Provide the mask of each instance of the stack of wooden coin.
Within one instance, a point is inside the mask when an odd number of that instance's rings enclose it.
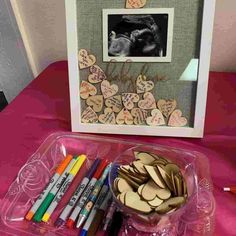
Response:
[[[113,188],[117,198],[124,205],[140,212],[148,214],[148,213],[155,212],[159,214],[164,214],[172,212],[181,207],[186,202],[188,195],[186,182],[182,175],[179,166],[171,162],[167,159],[154,154],[146,152],[134,152],[135,160],[129,165],[123,165],[118,168],[118,176],[113,183]]]

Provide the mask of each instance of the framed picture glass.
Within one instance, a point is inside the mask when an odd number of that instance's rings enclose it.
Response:
[[[163,136],[194,137],[202,137],[204,132],[204,126],[212,36],[215,4],[215,0],[115,0],[71,0],[66,2],[68,53],[71,109],[72,131],[81,132],[123,134]]]

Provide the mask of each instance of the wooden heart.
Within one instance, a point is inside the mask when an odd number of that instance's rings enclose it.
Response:
[[[80,69],[84,69],[89,67],[95,64],[96,62],[96,57],[93,55],[89,55],[88,51],[85,49],[81,49],[79,52],[79,56],[78,54],[79,60],[79,67]]]
[[[147,1],[148,0],[126,0],[126,8],[130,9],[131,7],[131,9],[134,8],[141,8],[145,6]]]
[[[90,95],[92,96],[96,95],[97,91],[96,87],[89,83],[85,81],[82,81],[82,82],[80,86],[80,97],[83,99],[87,99]]]
[[[131,125],[133,124],[133,118],[131,114],[127,109],[123,108],[119,113],[116,118],[116,123],[120,125],[124,124]]]
[[[146,121],[148,125],[152,126],[156,126],[165,125],[165,121],[163,115],[159,109],[154,109],[153,111],[152,109],[151,116],[152,117],[148,117]]]
[[[101,95],[96,95],[94,96],[90,96],[86,101],[87,105],[92,107],[95,112],[100,112],[102,110],[103,106],[103,96]]]
[[[123,93],[122,96],[122,100],[124,105],[126,109],[130,110],[134,108],[134,103],[138,102],[139,100],[139,95],[138,95],[134,93]]]
[[[131,114],[134,118],[134,124],[139,125],[145,124],[148,113],[147,111],[139,108],[134,108],[133,110],[132,108]]]
[[[117,85],[113,84],[112,86],[109,81],[105,80],[103,82],[102,80],[101,86],[101,90],[103,95],[105,99],[113,96],[117,93],[119,88],[118,87]]]
[[[107,107],[112,108],[113,111],[117,113],[121,111],[122,107],[122,103],[121,96],[119,95],[111,97],[107,99],[106,98],[105,104]]]
[[[111,108],[107,108],[104,110],[104,114],[101,114],[99,117],[99,121],[104,124],[115,124],[116,120],[115,118],[115,114]]]
[[[162,113],[166,118],[168,118],[172,112],[176,109],[177,104],[176,100],[170,99],[171,100],[166,100],[162,99],[158,101],[157,104],[158,107]]]
[[[82,114],[81,121],[82,119],[82,123],[96,123],[98,121],[98,117],[97,115],[91,107],[87,107]]]
[[[156,107],[156,102],[154,97],[152,93],[148,92],[146,92],[143,96],[144,100],[140,100],[138,104],[138,107],[142,109],[148,110],[151,109],[155,109]]]
[[[154,87],[154,82],[152,81],[147,81],[147,77],[145,75],[141,75],[137,78],[136,83],[137,89],[137,93],[143,93],[151,91]]]
[[[182,127],[186,125],[188,121],[187,120],[185,117],[182,117],[182,111],[180,110],[175,110],[170,116],[169,120],[168,125],[174,127]]]
[[[95,84],[100,82],[106,79],[106,76],[102,69],[98,66],[96,65],[94,65],[89,68],[90,74],[88,77],[88,81],[91,83]]]

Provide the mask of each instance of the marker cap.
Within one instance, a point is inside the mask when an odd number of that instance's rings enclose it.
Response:
[[[71,174],[74,176],[77,174],[83,164],[86,159],[86,155],[80,155],[78,158],[77,162],[75,164],[71,170],[70,173]]]
[[[66,223],[66,226],[71,229],[73,228],[75,222],[71,219],[68,219]]]
[[[83,229],[80,234],[80,236],[86,236],[87,235],[87,231]]]
[[[108,165],[108,161],[109,160],[103,159],[99,165],[97,170],[94,175],[94,178],[99,179],[107,165]]]
[[[88,179],[91,179],[93,176],[97,168],[101,161],[102,160],[97,158],[92,165],[86,176]]]
[[[64,171],[65,169],[68,165],[72,159],[74,157],[71,155],[67,155],[67,156],[60,164],[56,170],[56,174],[57,173],[61,175]]]
[[[34,212],[29,211],[25,217],[29,222],[33,217],[34,215]]]

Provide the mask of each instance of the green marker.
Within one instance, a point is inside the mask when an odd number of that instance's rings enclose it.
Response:
[[[36,212],[33,218],[33,221],[37,222],[41,222],[43,216],[46,211],[53,200],[55,196],[59,190],[63,183],[67,177],[69,173],[77,161],[78,160],[78,156],[75,156],[68,165],[67,167],[54,186],[42,203]]]

